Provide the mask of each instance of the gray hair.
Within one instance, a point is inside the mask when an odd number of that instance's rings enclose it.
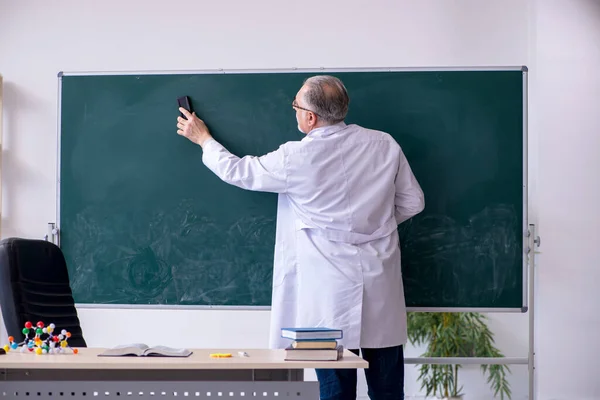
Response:
[[[335,77],[326,75],[318,75],[306,79],[304,83],[307,89],[304,95],[304,100],[311,109],[323,120],[328,123],[333,124],[343,121],[347,115],[349,102],[349,97],[346,89],[341,80]]]

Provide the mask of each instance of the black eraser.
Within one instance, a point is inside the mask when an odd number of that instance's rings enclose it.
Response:
[[[182,97],[177,98],[179,107],[182,107],[188,111],[188,112],[193,113],[193,110],[191,105],[191,101],[189,97],[187,96],[182,96]],[[185,118],[186,117],[182,114],[184,113],[180,113],[183,118]]]

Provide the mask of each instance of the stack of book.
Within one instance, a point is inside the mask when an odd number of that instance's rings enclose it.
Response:
[[[294,340],[285,350],[285,361],[334,361],[339,360],[342,356],[343,350],[343,346],[338,344],[337,340],[343,338],[343,330],[327,328],[283,328],[281,332],[283,338]]]

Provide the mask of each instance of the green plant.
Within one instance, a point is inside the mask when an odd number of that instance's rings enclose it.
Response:
[[[416,345],[426,344],[427,348],[422,357],[504,357],[494,345],[493,335],[485,321],[486,317],[479,313],[470,312],[462,313],[452,313],[410,312],[408,316],[408,334],[410,342]],[[421,388],[426,390],[426,396],[462,397],[462,388],[457,377],[462,365],[422,364],[419,368],[420,372],[419,379],[422,383]],[[501,399],[511,399],[511,391],[506,376],[510,371],[507,365],[482,365],[481,369],[492,389],[495,397],[499,395]]]

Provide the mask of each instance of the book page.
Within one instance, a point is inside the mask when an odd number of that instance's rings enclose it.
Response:
[[[165,346],[154,346],[147,349],[144,353],[144,355],[149,356],[165,356],[182,357],[186,357],[192,354],[190,350],[182,348],[173,348]]]
[[[133,343],[135,344],[120,345],[106,350],[98,356],[125,356],[129,355],[142,356],[144,351],[148,349],[148,345],[141,343]]]

